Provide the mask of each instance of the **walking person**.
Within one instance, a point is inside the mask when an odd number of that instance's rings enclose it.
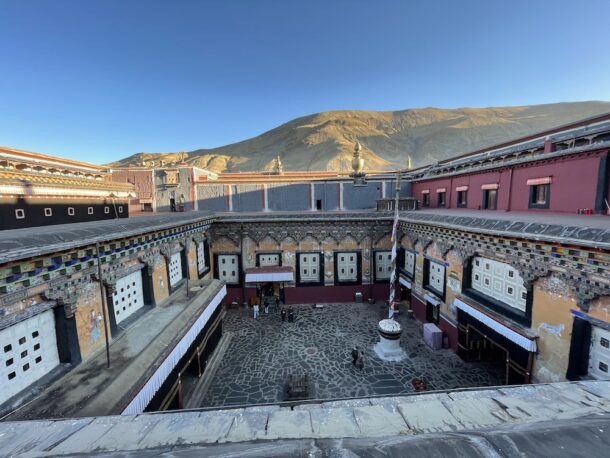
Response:
[[[264,313],[267,314],[268,314],[268,311],[269,303],[267,298],[265,298],[264,303]]]
[[[259,314],[259,307],[258,303],[255,303],[253,306],[253,315],[254,319],[257,319]]]
[[[285,308],[283,306],[280,313],[282,321],[283,322],[287,321],[286,320],[287,313]]]
[[[288,314],[288,322],[292,323],[293,321],[294,323],[294,312],[292,308],[293,307],[289,307]]]
[[[356,365],[356,363],[359,353],[359,351],[357,346],[354,346],[352,349],[351,353],[352,359],[352,364],[355,368]]]
[[[358,355],[355,364],[356,368],[362,371],[364,366],[364,355],[362,351],[358,351]]]

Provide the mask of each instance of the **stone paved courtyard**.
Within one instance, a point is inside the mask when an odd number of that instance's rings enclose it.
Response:
[[[448,389],[463,387],[503,385],[503,370],[483,363],[465,363],[451,350],[435,351],[426,346],[422,339],[422,324],[401,313],[398,319],[403,329],[401,344],[409,356],[401,362],[385,362],[378,359],[373,351],[373,345],[378,341],[377,322],[386,317],[387,309],[380,305],[358,304],[331,304],[322,309],[313,309],[310,305],[294,306],[297,320],[293,323],[282,323],[280,317],[271,312],[254,320],[248,308],[228,309],[224,324],[224,332],[230,340],[201,403],[201,407],[269,403],[285,400],[284,391],[289,374],[308,374],[314,383],[313,399],[328,399],[409,393],[413,391],[410,381],[414,377],[424,378],[429,390]],[[352,366],[350,353],[354,344],[365,351],[365,367],[361,372]]]

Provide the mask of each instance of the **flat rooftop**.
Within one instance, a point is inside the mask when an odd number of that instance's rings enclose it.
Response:
[[[414,395],[337,401],[290,406],[274,405],[225,410],[197,410],[154,413],[131,416],[93,417],[68,420],[0,423],[0,450],[8,456],[117,456],[148,457],[165,455],[178,457],[221,456],[267,457],[286,456],[298,457],[325,456],[469,456],[476,457],[503,456],[547,456],[551,457],[606,456],[610,445],[610,381],[584,381],[576,383],[563,383],[427,393]]]
[[[237,222],[310,221],[370,220],[392,221],[393,212],[382,212],[370,210],[268,212],[242,212],[220,213],[197,211],[147,214],[118,219],[37,227],[0,231],[0,263],[23,259],[90,245],[96,242],[102,243],[151,231],[167,229],[180,225],[205,221],[233,223]],[[600,215],[578,215],[563,213],[482,211],[455,209],[427,209],[400,213],[400,218],[406,221],[433,224],[460,229],[509,236],[610,249],[610,216]]]
[[[484,233],[571,244],[589,246],[605,249],[610,249],[610,216],[602,215],[580,215],[565,213],[527,212],[512,212],[481,210],[443,209],[424,209],[415,211],[400,212],[400,219],[410,222],[432,224],[458,229]]]
[[[159,213],[127,218],[56,225],[33,227],[0,231],[0,263],[61,251],[98,242],[102,243],[151,231],[171,228],[181,224],[193,223],[210,219],[214,214],[210,212],[176,212],[174,213]]]

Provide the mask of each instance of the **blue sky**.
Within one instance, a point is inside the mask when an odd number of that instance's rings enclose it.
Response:
[[[0,144],[98,163],[108,162],[139,152],[177,151],[219,146],[252,137],[298,116],[334,109],[395,110],[417,107],[446,107],[519,105],[584,100],[610,100],[610,2],[606,0],[434,1],[303,0],[133,1],[0,0]]]

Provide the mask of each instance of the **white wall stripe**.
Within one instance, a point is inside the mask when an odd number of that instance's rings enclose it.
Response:
[[[123,411],[120,415],[132,415],[142,413],[179,361],[186,353],[187,350],[204,327],[226,294],[226,284],[214,297],[196,321],[178,343],[143,387]]]
[[[490,317],[471,306],[458,299],[454,299],[454,303],[457,308],[467,313],[476,319],[521,347],[531,352],[536,352],[537,350],[536,340],[529,339],[498,322],[494,320]]]

